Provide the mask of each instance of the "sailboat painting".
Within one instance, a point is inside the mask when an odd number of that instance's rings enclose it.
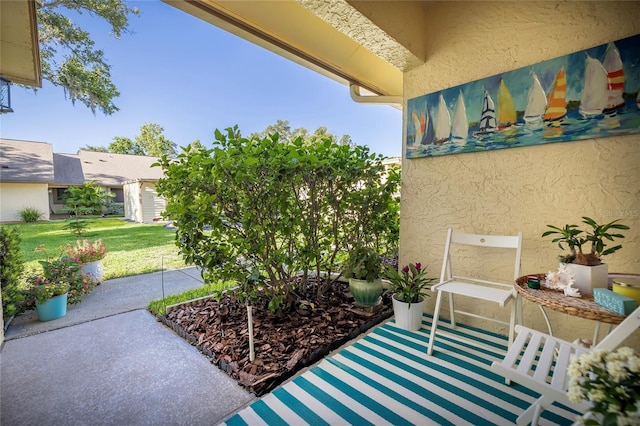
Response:
[[[640,133],[640,34],[571,54],[407,100],[406,152],[406,158],[419,158],[553,143],[595,139],[629,134]]]

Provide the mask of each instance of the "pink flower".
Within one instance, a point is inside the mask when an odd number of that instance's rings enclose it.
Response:
[[[421,272],[421,264],[422,263],[418,262],[415,265],[415,267],[418,273]]]
[[[405,266],[404,266],[402,270],[404,273],[408,273],[409,271],[409,266],[407,265]]]

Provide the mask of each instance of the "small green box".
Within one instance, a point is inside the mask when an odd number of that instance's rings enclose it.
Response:
[[[594,299],[596,303],[620,315],[628,315],[636,308],[637,304],[636,300],[631,298],[614,292],[605,288],[594,288]]]

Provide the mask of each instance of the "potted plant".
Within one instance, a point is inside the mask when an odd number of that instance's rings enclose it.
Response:
[[[565,245],[570,254],[559,255],[560,267],[566,270],[573,275],[577,287],[582,294],[593,294],[593,288],[606,288],[608,284],[608,266],[602,262],[602,257],[613,253],[622,248],[621,244],[607,247],[607,242],[612,242],[616,239],[625,238],[622,234],[613,231],[618,230],[629,230],[628,226],[622,224],[617,220],[601,225],[591,218],[584,216],[582,222],[589,227],[585,230],[579,229],[578,225],[566,225],[562,228],[551,225],[547,225],[551,230],[544,232],[543,237],[551,235],[555,237],[552,242],[557,243],[560,249],[565,250]],[[587,253],[583,252],[582,246],[590,242],[590,249]]]
[[[422,324],[423,308],[423,302],[425,297],[430,295],[425,291],[431,286],[435,279],[426,276],[426,267],[424,270],[420,262],[414,264],[410,263],[403,267],[400,273],[394,268],[388,268],[386,271],[386,277],[390,284],[390,288],[393,293],[392,300],[396,325],[404,329],[415,331],[419,330]]]
[[[90,293],[94,288],[97,282],[92,275],[85,274],[81,270],[82,265],[78,262],[78,258],[66,255],[69,245],[60,247],[61,253],[58,258],[50,256],[45,260],[39,261],[43,269],[43,274],[44,278],[52,282],[60,282],[67,283],[69,287],[67,301],[68,304],[75,304],[80,302],[82,296]],[[36,250],[46,252],[44,245],[40,245]]]
[[[68,244],[64,250],[66,256],[73,259],[79,264],[81,265],[80,272],[92,278],[96,283],[100,283],[104,275],[104,270],[102,260],[106,255],[107,253],[106,247],[102,240],[97,240],[93,242],[86,240],[81,241],[77,240],[75,245]]]
[[[349,281],[349,288],[355,300],[356,304],[363,306],[374,306],[380,303],[380,297],[383,291],[383,285],[381,277],[382,263],[382,258],[372,248],[363,246],[357,246],[350,251],[344,267],[344,275]]]
[[[595,425],[640,424],[640,372],[638,366],[640,362],[640,356],[631,347],[621,347],[614,351],[601,350],[588,352],[578,357],[574,357],[567,371],[569,376],[567,396],[573,402],[589,401],[592,405],[589,410],[591,417],[583,417],[589,419],[582,424]]]
[[[34,304],[40,321],[48,321],[66,316],[67,298],[70,285],[62,279],[56,278],[50,278],[44,275],[33,275],[27,278],[29,285],[27,292],[27,305]]]

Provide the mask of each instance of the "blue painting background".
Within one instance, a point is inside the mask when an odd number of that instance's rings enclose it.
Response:
[[[575,105],[579,103],[583,89],[586,60],[586,54],[602,62],[608,45],[602,45],[571,54],[443,90],[411,99],[407,101],[406,158],[416,158],[551,143],[613,136],[640,132],[640,112],[636,103],[636,96],[640,88],[640,35],[630,37],[613,42],[620,53],[625,76],[624,96],[626,103],[626,107],[614,115],[588,119],[583,119],[576,108],[567,107],[567,115],[560,126],[558,123],[547,123],[539,129],[531,129],[525,126],[521,114],[527,103],[528,92],[532,82],[531,71],[535,71],[547,95],[552,89],[557,72],[564,66],[567,82],[566,102]],[[437,117],[438,97],[442,93],[450,113],[453,117],[460,90],[464,97],[468,121],[470,125],[468,137],[464,144],[455,144],[448,142],[438,145],[421,145],[419,141],[415,141],[415,129],[411,116],[413,112],[425,111],[428,107],[431,117]],[[498,107],[497,95],[500,78],[504,80],[513,98],[516,109],[519,113],[518,124],[515,128],[505,132],[497,132],[490,137],[480,139],[473,136],[473,132],[478,129],[483,100],[483,88],[487,89]]]

